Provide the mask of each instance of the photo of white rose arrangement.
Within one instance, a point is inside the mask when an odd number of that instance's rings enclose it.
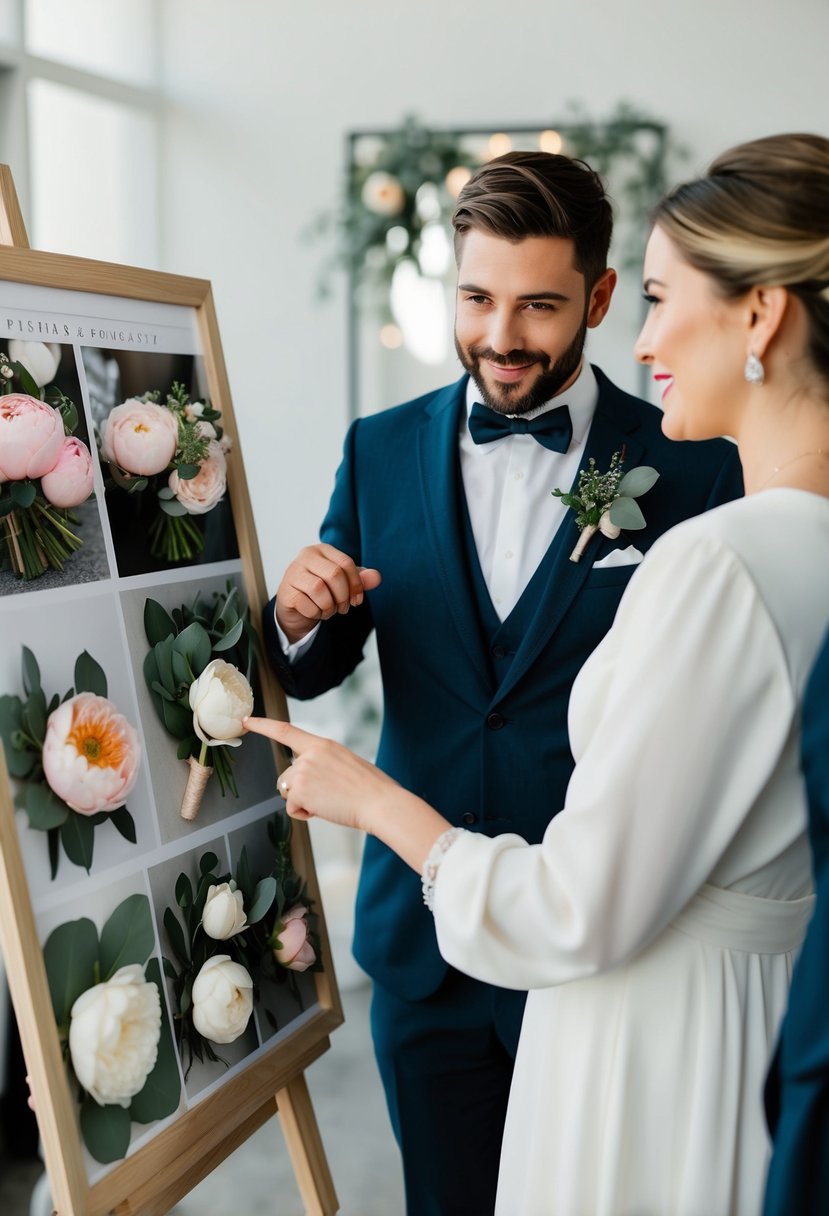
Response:
[[[137,780],[142,749],[135,728],[107,697],[107,678],[102,668],[86,650],[74,662],[74,685],[61,697],[57,692],[48,700],[42,687],[40,669],[32,650],[22,647],[22,684],[25,696],[0,695],[0,730],[10,775],[21,783],[14,805],[25,810],[30,827],[47,833],[52,880],[57,874],[61,848],[71,862],[89,871],[92,865],[95,827],[109,821],[130,844],[136,844],[135,823],[125,803]]]
[[[227,485],[226,455],[231,444],[219,424],[221,414],[204,401],[191,401],[184,385],[175,381],[163,401],[161,391],[153,390],[127,400],[113,408],[100,426],[100,456],[105,465],[106,492],[151,496],[154,506],[149,531],[150,551],[155,557],[171,563],[193,560],[204,549],[204,533],[196,520],[211,511],[224,497]]]
[[[84,544],[74,530],[79,520],[70,512],[88,499],[93,489],[93,461],[88,447],[74,435],[79,423],[78,407],[52,382],[61,360],[61,348],[58,344],[9,340],[8,353],[0,352],[0,540],[3,550],[1,566],[25,581],[37,578],[49,569],[62,570],[66,560]]]
[[[253,713],[254,695],[251,685],[257,639],[236,585],[229,581],[224,594],[214,593],[209,603],[199,593],[191,605],[182,605],[169,613],[156,601],[148,597],[144,607],[144,630],[151,648],[143,661],[144,677],[156,711],[167,732],[179,741],[177,755],[190,769],[179,813],[185,820],[195,820],[208,779],[215,769],[222,793],[238,794],[232,768],[233,750],[242,744],[243,719]]]
[[[167,1117],[179,1108],[181,1081],[161,987],[159,960],[151,956],[155,942],[148,897],[137,894],[129,896],[114,910],[99,934],[93,921],[85,918],[62,924],[49,935],[42,951],[62,1050],[77,1087],[80,1132],[85,1146],[96,1161],[106,1164],[124,1158],[129,1148],[133,1123],[147,1124]]]
[[[164,972],[173,985],[175,1035],[187,1077],[194,1059],[226,1063],[215,1048],[236,1041],[246,1030],[264,979],[288,985],[301,1011],[302,1005],[294,974],[322,970],[316,920],[304,882],[295,871],[290,856],[291,822],[279,813],[267,825],[275,859],[271,871],[257,878],[243,847],[235,876],[216,874],[220,862],[214,853],[206,853],[198,861],[199,880],[195,891],[187,874],[180,873],[174,891],[179,914],[167,906],[162,920],[175,958],[164,958]],[[261,1010],[274,1030],[280,1028],[272,1011],[265,1006]]]

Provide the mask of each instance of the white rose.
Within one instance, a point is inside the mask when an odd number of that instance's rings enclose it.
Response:
[[[210,662],[195,682],[190,686],[189,701],[193,714],[193,726],[198,737],[209,746],[221,745],[240,746],[243,731],[242,720],[253,712],[253,692],[246,678],[235,666],[221,659],[215,659]]]
[[[232,887],[228,882],[212,885],[207,894],[201,922],[206,934],[216,940],[226,940],[243,930],[247,925],[242,892]]]
[[[137,963],[120,968],[110,979],[87,990],[74,1002],[70,1014],[69,1045],[73,1068],[81,1085],[99,1105],[117,1104],[125,1108],[142,1089],[155,1064],[161,1031],[161,1011],[159,993],[155,984],[145,980],[143,968]]]
[[[46,343],[13,339],[8,342],[8,356],[11,361],[18,362],[27,370],[38,387],[43,387],[53,380],[61,359],[61,346],[56,343]]]
[[[205,1038],[220,1044],[233,1042],[245,1031],[253,1008],[252,980],[246,969],[226,955],[217,955],[206,960],[192,986],[193,1024],[197,1032]]]

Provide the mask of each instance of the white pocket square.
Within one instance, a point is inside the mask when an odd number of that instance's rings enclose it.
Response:
[[[603,558],[593,563],[592,569],[605,569],[613,567],[633,565],[639,564],[643,560],[644,554],[631,545],[623,549],[619,548],[613,550]]]

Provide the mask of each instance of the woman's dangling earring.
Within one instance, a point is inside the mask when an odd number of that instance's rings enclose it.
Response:
[[[760,386],[764,384],[764,370],[762,362],[753,352],[749,352],[746,361],[744,369],[744,378],[748,383]]]

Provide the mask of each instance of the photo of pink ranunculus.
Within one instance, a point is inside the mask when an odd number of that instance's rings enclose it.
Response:
[[[50,471],[56,464],[63,446],[64,434],[63,420],[59,411],[48,404],[26,394],[12,393],[0,396],[0,476],[4,480],[36,479]]]
[[[175,455],[178,439],[178,425],[174,412],[161,405],[132,398],[113,408],[103,424],[101,431],[101,449],[103,458],[133,475],[149,477],[163,471],[170,463]]]
[[[93,467],[91,455],[85,443],[72,436],[65,439],[55,467],[41,477],[41,488],[44,495],[51,504],[59,508],[65,509],[77,506],[86,501],[91,492],[93,484]]]
[[[83,815],[113,811],[124,804],[137,779],[141,751],[137,733],[133,727],[108,699],[88,692],[82,692],[62,703],[49,717],[43,744],[42,759],[44,774],[50,787],[70,808]]]
[[[218,439],[210,439],[206,458],[202,463],[198,473],[195,477],[188,479],[181,478],[175,470],[171,472],[168,484],[178,501],[185,507],[189,514],[198,515],[208,513],[222,498],[226,490],[227,478],[225,454]]]

